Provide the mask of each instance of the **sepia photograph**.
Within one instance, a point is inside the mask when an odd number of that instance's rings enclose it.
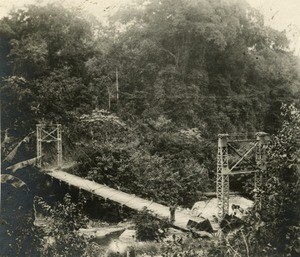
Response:
[[[1,118],[0,257],[300,257],[300,0],[0,0],[0,112]]]

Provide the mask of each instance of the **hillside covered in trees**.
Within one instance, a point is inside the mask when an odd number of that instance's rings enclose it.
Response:
[[[289,49],[289,43],[286,34],[265,26],[262,15],[244,1],[197,0],[135,0],[133,4],[124,6],[114,13],[104,25],[94,17],[55,5],[40,6],[30,5],[25,8],[12,10],[9,15],[0,20],[0,55],[1,107],[1,134],[4,139],[1,153],[5,156],[39,123],[61,123],[63,127],[64,156],[77,163],[69,172],[164,204],[174,202],[189,208],[202,197],[204,192],[215,190],[217,134],[222,133],[251,133],[264,130],[274,138],[270,147],[270,159],[276,167],[270,168],[275,180],[264,190],[267,198],[279,190],[283,190],[283,194],[270,200],[273,205],[262,215],[277,220],[257,235],[256,248],[251,250],[260,254],[259,244],[279,246],[276,251],[266,250],[266,256],[276,256],[286,252],[296,257],[300,246],[295,244],[299,227],[299,198],[299,166],[294,165],[299,159],[299,122],[300,70],[299,59]],[[35,156],[35,142],[30,142],[16,158],[21,160]],[[242,180],[234,189],[251,196]],[[253,227],[258,230],[258,222],[247,230],[252,236]],[[284,202],[289,210],[288,214],[281,210]],[[278,238],[279,233],[285,233],[286,239]]]

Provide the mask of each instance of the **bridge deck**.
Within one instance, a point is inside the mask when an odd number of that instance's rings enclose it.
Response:
[[[170,216],[169,207],[139,197],[133,194],[129,194],[109,187],[71,174],[60,170],[52,170],[46,174],[53,177],[68,184],[87,191],[103,198],[108,199],[135,210],[140,211],[145,207],[149,210],[153,212],[153,214],[158,216],[158,218],[169,218]],[[186,230],[188,229],[187,225],[190,219],[195,222],[200,223],[205,222],[205,219],[196,217],[188,214],[180,210],[176,210],[174,226]]]

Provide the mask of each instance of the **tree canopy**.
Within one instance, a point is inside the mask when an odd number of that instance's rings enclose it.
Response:
[[[262,15],[243,1],[236,1],[229,4],[223,1],[197,1],[187,0],[165,1],[154,0],[150,1],[135,1],[132,5],[122,8],[110,18],[110,25],[106,27],[87,20],[74,11],[64,10],[61,6],[49,5],[44,7],[32,6],[13,11],[1,20],[0,26],[2,63],[2,81],[5,86],[5,78],[14,76],[25,79],[29,85],[26,94],[33,96],[34,102],[26,100],[28,110],[40,105],[38,116],[49,119],[47,102],[51,102],[58,116],[62,115],[60,109],[64,110],[75,109],[82,113],[89,112],[95,107],[117,111],[119,116],[129,119],[157,118],[162,115],[181,128],[201,127],[207,137],[223,132],[264,130],[272,133],[280,126],[278,119],[281,102],[292,102],[299,93],[299,81],[298,60],[288,49],[288,41],[285,34],[264,26]],[[51,93],[52,87],[59,96],[62,106],[53,101],[54,93],[44,94],[48,89]],[[80,103],[87,102],[81,110],[74,106],[74,102]],[[4,102],[11,97],[15,92],[5,92]],[[13,122],[11,118],[11,122],[4,123],[7,129]],[[60,77],[59,72],[63,75],[56,83],[52,80]],[[63,96],[68,95],[73,104]],[[39,102],[36,98],[43,98]]]

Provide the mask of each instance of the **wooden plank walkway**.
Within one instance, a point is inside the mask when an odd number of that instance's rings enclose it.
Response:
[[[80,177],[60,170],[51,170],[46,172],[50,176],[64,182],[68,184],[87,191],[91,193],[101,197],[118,203],[126,206],[132,209],[139,211],[143,210],[145,207],[155,215],[159,218],[169,218],[170,214],[169,207],[144,199],[133,194],[129,194],[89,180]],[[176,210],[175,217],[174,226],[184,230],[188,230],[187,223],[188,225],[189,220],[199,223],[205,222],[205,219],[196,217],[188,214],[180,210]]]

